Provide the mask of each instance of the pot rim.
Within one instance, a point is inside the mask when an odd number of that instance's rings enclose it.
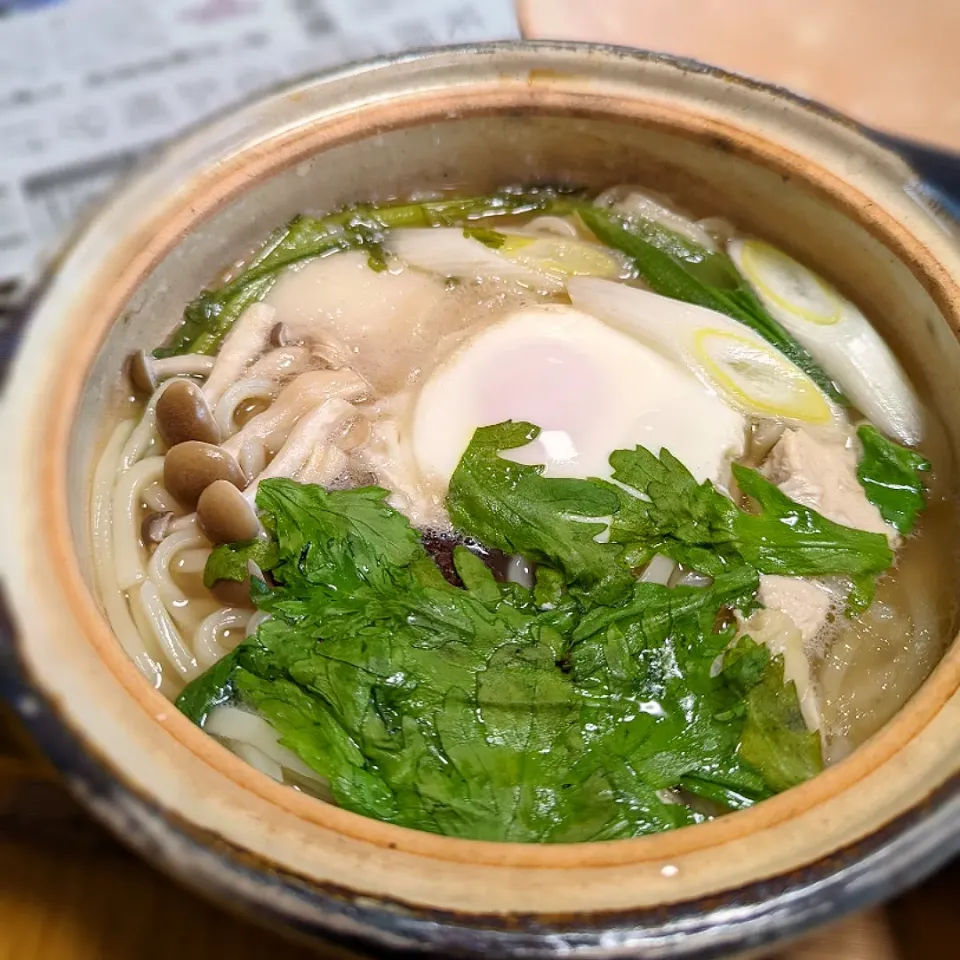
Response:
[[[759,945],[796,932],[814,920],[818,922],[871,903],[925,876],[960,849],[960,836],[948,826],[960,810],[960,775],[950,779],[926,799],[861,840],[802,869],[731,890],[708,901],[672,902],[667,909],[651,908],[541,920],[527,924],[538,932],[515,932],[477,914],[462,922],[456,916],[418,906],[416,917],[398,917],[396,904],[361,902],[348,891],[320,889],[293,876],[272,871],[269,865],[251,866],[242,851],[219,844],[211,853],[208,838],[131,787],[85,746],[81,735],[70,729],[17,653],[17,641],[9,634],[0,640],[0,680],[9,683],[9,697],[42,747],[68,779],[69,785],[90,810],[116,832],[133,828],[121,838],[193,886],[231,896],[254,908],[262,907],[264,889],[269,886],[274,904],[266,913],[306,932],[330,934],[334,914],[360,923],[368,932],[356,941],[347,933],[345,942],[360,943],[373,929],[383,936],[381,946],[400,946],[392,940],[399,935],[408,949],[504,950],[516,955],[562,952],[572,946],[584,953],[642,948],[650,956],[714,957],[732,948]],[[387,57],[306,77],[279,89],[289,92],[303,86],[328,83],[398,65],[456,53],[475,55],[487,52],[585,51],[648,62],[664,63],[785,98],[867,140],[864,128],[833,110],[783,90],[686,59],[608,45],[542,41],[508,42],[439,48]],[[229,876],[215,869],[199,876],[183,876],[171,851],[185,844],[230,865]],[[166,164],[166,149],[137,172],[141,175]],[[132,822],[117,822],[116,810],[138,811]],[[234,117],[247,109],[243,106],[225,112]],[[136,827],[147,819],[153,823],[149,830]],[[268,101],[275,93],[255,97],[256,102]],[[165,833],[165,845],[156,838],[157,828]],[[196,128],[181,138],[189,141]],[[672,943],[682,933],[682,945]]]

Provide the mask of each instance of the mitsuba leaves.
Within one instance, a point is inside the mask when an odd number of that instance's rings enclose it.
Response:
[[[863,425],[858,430],[858,437],[863,447],[863,455],[858,466],[857,475],[869,500],[877,506],[884,520],[905,536],[915,528],[918,515],[925,507],[925,487],[921,474],[930,471],[930,463],[921,455],[886,438],[872,425]]]
[[[543,467],[518,464],[499,454],[524,446],[539,436],[539,428],[530,423],[509,421],[477,430],[451,478],[447,502],[452,522],[460,532],[475,537],[488,546],[546,563],[560,570],[570,584],[591,591],[597,600],[608,600],[624,593],[632,582],[628,569],[620,560],[620,547],[595,541],[607,527],[606,519],[618,509],[618,495],[588,480],[543,477]]]
[[[269,535],[269,584],[259,581],[254,600],[270,617],[228,657],[186,688],[177,705],[201,725],[211,709],[231,698],[258,712],[277,730],[283,743],[326,779],[339,805],[396,824],[453,836],[517,842],[566,842],[622,838],[698,822],[710,810],[740,809],[813,775],[822,766],[818,736],[807,731],[793,684],[784,683],[782,660],[748,638],[734,639],[731,612],[753,609],[760,572],[872,576],[890,561],[885,538],[838,526],[794,503],[754,471],[736,470],[738,484],[757,506],[755,514],[741,510],[708,483],[699,483],[666,450],[658,457],[641,448],[613,453],[613,482],[546,478],[541,468],[517,464],[503,455],[535,438],[536,426],[510,422],[478,430],[451,480],[448,507],[458,530],[495,549],[521,554],[538,563],[534,590],[496,580],[481,558],[460,546],[452,558],[462,588],[449,583],[380,487],[335,492],[278,478],[261,483],[256,502]],[[635,580],[630,567],[660,552],[712,575],[710,586],[669,588]],[[245,571],[253,543],[218,550],[222,572]]]
[[[219,581],[243,581],[249,576],[251,562],[262,571],[269,571],[280,560],[276,542],[271,539],[260,539],[240,543],[219,544],[213,548],[204,568],[204,585],[209,589]]]
[[[659,458],[640,446],[632,450],[615,451],[610,457],[614,479],[622,486],[602,485],[618,494],[620,506],[611,523],[610,540],[625,545],[624,559],[638,566],[658,552],[701,572],[715,576],[734,565],[746,565],[761,573],[797,576],[846,575],[859,578],[871,577],[890,567],[894,557],[885,536],[839,525],[810,509],[791,500],[758,472],[734,463],[732,472],[742,492],[754,500],[757,512],[740,510],[708,481],[698,484],[685,466],[664,449]]]
[[[568,842],[626,837],[697,822],[703,815],[661,793],[688,782],[687,792],[718,797],[731,808],[768,796],[771,787],[736,754],[745,718],[733,709],[732,686],[709,669],[730,638],[712,631],[718,612],[731,603],[748,603],[757,584],[752,570],[730,571],[706,589],[635,585],[615,616],[604,618],[598,603],[579,604],[558,568],[541,566],[535,591],[497,582],[479,558],[462,548],[453,557],[465,590],[449,585],[426,555],[404,517],[385,504],[385,491],[375,488],[333,492],[284,480],[266,480],[256,498],[277,550],[270,586],[256,595],[259,606],[272,615],[248,641],[183,691],[177,705],[201,725],[214,707],[232,697],[262,715],[278,732],[283,743],[326,779],[341,806],[382,820],[453,836],[495,840]],[[542,550],[572,565],[583,549],[571,518],[546,523],[546,504],[611,509],[607,493],[576,486],[571,493],[534,494],[537,537],[562,536],[565,546]],[[583,560],[577,572],[593,569]]]

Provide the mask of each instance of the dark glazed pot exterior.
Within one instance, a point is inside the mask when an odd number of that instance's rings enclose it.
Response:
[[[946,422],[952,445],[960,434],[960,347],[957,342],[960,253],[950,227],[927,206],[913,172],[842,118],[784,93],[687,62],[614,48],[551,44],[500,44],[402,57],[348,70],[283,91],[199,131],[169,151],[109,203],[68,251],[41,299],[4,401],[10,460],[4,469],[2,565],[9,617],[0,645],[0,688],[88,810],[146,858],[200,892],[294,934],[385,955],[707,958],[744,954],[896,893],[933,870],[960,849],[960,660],[954,649],[898,718],[855,754],[808,785],[712,824],[634,841],[546,848],[450,840],[374,823],[271,784],[191,726],[125,660],[92,595],[85,498],[120,359],[132,348],[159,342],[185,299],[222,265],[302,204],[306,190],[319,208],[426,185],[488,186],[520,179],[582,179],[595,186],[641,179],[711,206],[804,256],[871,309]]]

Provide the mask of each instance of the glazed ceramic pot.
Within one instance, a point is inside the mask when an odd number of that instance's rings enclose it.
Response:
[[[164,153],[102,208],[61,260],[40,301],[7,389],[3,412],[2,565],[12,634],[3,642],[3,688],[82,802],[127,843],[193,888],[301,935],[387,951],[460,955],[714,957],[751,950],[892,894],[930,871],[960,847],[960,647],[955,646],[896,718],[854,754],[812,781],[755,807],[700,826],[636,840],[562,846],[496,844],[439,837],[375,822],[299,794],[256,772],[188,722],[137,671],[114,639],[92,588],[88,509],[92,467],[105,435],[125,355],[160,343],[201,285],[293,213],[445,186],[472,190],[519,182],[566,180],[598,187],[634,181],[681,197],[694,210],[724,214],[805,260],[857,300],[878,323],[948,427],[949,444],[960,448],[960,245],[905,164],[842,118],[788,94],[688,62],[621,49],[571,45],[508,44],[435,52],[365,65],[289,88],[201,129]]]

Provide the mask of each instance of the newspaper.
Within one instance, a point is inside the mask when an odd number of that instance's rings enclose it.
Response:
[[[342,63],[416,47],[514,37],[518,31],[512,0],[0,0],[0,307],[11,304],[30,283],[63,233],[81,212],[159,143],[206,117],[279,82]]]

